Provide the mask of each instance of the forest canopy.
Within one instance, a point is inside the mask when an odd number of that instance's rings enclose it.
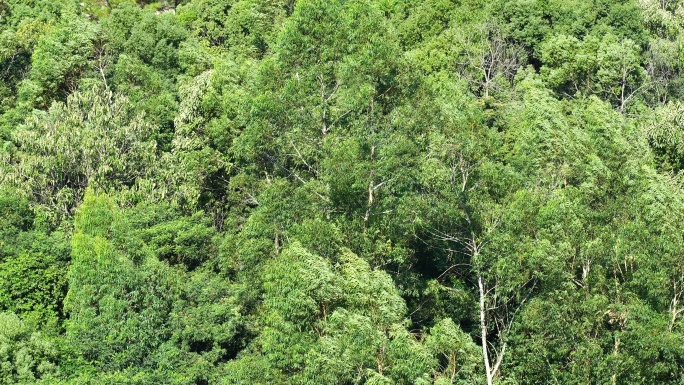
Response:
[[[684,1],[671,0],[0,0],[0,384],[350,385],[547,384],[682,384],[684,375]]]

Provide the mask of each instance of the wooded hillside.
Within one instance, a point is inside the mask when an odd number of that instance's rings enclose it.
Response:
[[[684,384],[684,1],[672,0],[179,0],[0,0],[0,384],[344,385],[551,384]]]

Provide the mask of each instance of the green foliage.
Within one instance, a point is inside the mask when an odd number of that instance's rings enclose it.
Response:
[[[425,346],[432,356],[439,360],[439,368],[435,384],[446,383],[478,383],[478,373],[481,369],[478,348],[473,342],[471,337],[462,331],[452,320],[447,318],[436,323],[430,330],[430,334],[425,341]]]
[[[56,103],[46,112],[36,111],[27,119],[26,124],[14,131],[12,137],[18,147],[10,153],[3,165],[11,171],[4,178],[7,184],[14,186],[24,195],[30,197],[38,215],[37,221],[54,226],[69,215],[82,198],[85,188],[89,186],[100,191],[109,191],[116,188],[123,189],[134,187],[138,179],[147,176],[156,157],[156,144],[151,137],[154,131],[151,125],[136,114],[126,98],[97,88],[71,94],[66,104]]]
[[[679,1],[623,0],[427,0],[177,0],[0,0],[0,384],[437,384],[599,383],[680,384],[684,375],[684,276],[682,227],[684,223],[682,112],[683,5]]]
[[[152,303],[146,304],[146,300],[156,302],[162,298],[146,298],[144,289],[145,275],[154,274],[153,266],[146,266],[146,270],[136,273],[133,258],[119,252],[109,239],[116,213],[110,200],[105,196],[87,195],[76,219],[76,232],[72,240],[72,261],[69,271],[69,292],[65,300],[65,309],[70,315],[67,325],[67,336],[71,345],[80,352],[86,362],[96,362],[106,370],[121,369],[134,363],[141,363],[147,351],[156,345],[155,340],[164,333]]]
[[[671,103],[656,108],[651,119],[644,121],[644,135],[648,140],[654,150],[659,167],[666,171],[678,171],[682,169],[682,158],[684,147],[682,141],[682,130],[681,121],[682,107],[679,102]]]
[[[0,217],[2,221],[0,235],[0,310],[13,312],[20,315],[25,319],[46,326],[57,326],[61,312],[61,303],[66,291],[65,273],[67,266],[69,251],[68,241],[63,233],[56,232],[49,235],[38,231],[31,231],[34,217],[27,200],[9,192],[0,196]]]
[[[33,252],[18,255],[5,257],[0,266],[0,283],[3,287],[0,291],[0,309],[20,314],[25,319],[30,319],[37,323],[46,324],[52,324],[56,323],[61,312],[61,302],[66,292],[66,280],[64,274],[66,266],[63,256]]]
[[[33,214],[30,209],[28,201],[19,196],[16,192],[0,190],[0,218],[2,218],[2,222],[0,222],[0,228],[2,228],[3,238],[11,234],[16,234],[16,232],[29,229],[33,221]]]
[[[198,36],[208,41],[210,45],[231,47],[233,52],[243,55],[257,57],[263,56],[270,48],[277,32],[277,27],[284,17],[290,1],[239,0],[201,0],[191,2],[179,8],[179,18]]]
[[[641,67],[641,60],[640,49],[630,38],[619,41],[612,35],[606,35],[600,39],[591,35],[586,37],[581,42],[572,36],[558,35],[546,41],[541,49],[541,56],[545,63],[542,72],[548,80],[550,86],[556,88],[560,92],[570,95],[578,93],[583,94],[597,94],[617,105],[622,110],[627,104],[641,89],[647,79],[647,74],[645,69]]]
[[[173,264],[180,263],[191,269],[196,267],[208,259],[212,253],[212,238],[215,234],[215,230],[211,225],[209,219],[200,211],[187,218],[161,223],[152,227],[146,231],[142,238],[152,247],[153,252],[158,259],[168,261]]]
[[[367,263],[349,251],[341,251],[340,262],[335,267],[324,259],[308,252],[295,242],[266,267],[266,280],[264,284],[264,330],[256,341],[269,364],[283,374],[294,373],[294,382],[305,384],[345,381],[389,381],[393,383],[408,383],[429,376],[438,361],[434,357],[440,354],[452,354],[450,349],[462,349],[457,342],[450,346],[449,334],[467,336],[452,323],[443,328],[435,327],[425,347],[410,333],[404,329],[405,303],[398,294],[390,277],[382,271],[372,270]],[[452,362],[450,367],[454,372],[457,362]]]
[[[57,27],[48,29],[45,35],[38,40],[31,57],[31,68],[26,78],[18,87],[19,103],[25,103],[30,107],[48,108],[53,100],[63,101],[69,93],[76,89],[79,79],[88,66],[88,58],[93,50],[92,42],[96,32],[91,24],[79,19],[75,19]]]
[[[59,352],[53,341],[39,332],[31,328],[12,312],[0,312],[0,383],[4,385],[20,384],[49,383],[59,378],[59,370],[56,364],[59,360]]]

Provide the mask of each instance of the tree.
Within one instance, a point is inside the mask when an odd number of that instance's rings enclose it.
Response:
[[[272,47],[277,34],[278,25],[283,20],[288,7],[288,1],[278,1],[244,0],[240,1],[212,0],[201,0],[191,2],[179,8],[178,13],[180,18],[195,35],[205,40],[212,46],[220,46],[227,47],[236,54],[259,58],[268,53]]]
[[[170,305],[164,298],[151,295],[150,289],[171,295],[161,282],[154,282],[159,267],[154,265],[146,255],[146,250],[135,244],[135,240],[127,240],[134,248],[123,252],[116,247],[115,240],[120,215],[109,198],[88,193],[75,220],[75,233],[72,239],[72,263],[69,269],[69,291],[65,300],[65,309],[69,315],[67,325],[67,339],[84,364],[93,363],[105,372],[125,369],[130,366],[140,366],[147,355],[164,340],[168,330],[164,321]],[[142,264],[148,266],[144,272],[135,268]],[[154,286],[148,286],[148,278]]]
[[[298,243],[294,243],[267,266],[267,276],[264,285],[264,328],[254,342],[259,345],[270,371],[263,372],[262,382],[268,378],[272,381],[288,376],[296,383],[307,383],[356,381],[410,383],[416,381],[427,381],[437,367],[438,355],[445,354],[450,358],[455,354],[449,349],[460,349],[465,344],[468,354],[472,354],[472,341],[451,322],[434,328],[424,344],[404,329],[403,318],[406,310],[404,302],[398,294],[390,277],[382,271],[372,270],[366,262],[347,250],[340,251],[339,264],[333,267],[327,260],[308,252]],[[457,362],[454,357],[448,364],[455,380],[459,365],[471,368],[473,356],[467,355]],[[240,361],[253,362],[253,358],[242,357]],[[468,378],[469,373],[464,372],[461,378]]]
[[[682,105],[678,102],[671,102],[655,109],[653,114],[648,120],[644,119],[642,130],[644,135],[654,152],[658,167],[665,171],[671,171],[678,172],[682,167],[682,159],[684,147],[681,136]]]
[[[115,95],[109,91],[93,88],[71,94],[66,104],[55,103],[48,112],[35,112],[25,125],[13,132],[13,140],[18,146],[5,161],[4,165],[10,172],[6,173],[0,183],[15,187],[28,197],[39,213],[39,221],[54,227],[73,214],[73,210],[81,200],[85,190],[89,186],[100,191],[109,191],[116,188],[134,189],[137,182],[149,175],[152,165],[156,158],[156,144],[151,138],[156,129],[134,112],[133,108],[123,96]]]
[[[13,313],[0,312],[0,373],[2,377],[0,382],[4,385],[35,383],[53,383],[59,379],[60,371],[56,364],[59,360],[59,352],[54,342],[39,332],[32,329]]]
[[[546,41],[541,47],[541,57],[545,64],[542,68],[542,73],[551,86],[561,93],[570,96],[578,94],[597,94],[613,103],[623,113],[627,104],[642,93],[649,84],[646,71],[642,66],[640,48],[630,39],[619,40],[613,35],[609,34],[600,39],[593,36],[587,36],[581,41],[572,36],[558,35]]]
[[[73,16],[64,20],[62,24],[47,30],[45,34],[38,39],[31,56],[31,67],[26,77],[18,87],[19,103],[22,108],[36,108],[47,109],[55,101],[65,101],[68,95],[77,89],[80,79],[89,67],[89,57],[93,51],[93,41],[97,33],[96,29],[93,25],[78,17]]]

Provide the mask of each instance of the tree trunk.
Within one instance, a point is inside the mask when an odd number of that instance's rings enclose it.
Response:
[[[488,385],[493,385],[493,376],[489,359],[488,347],[487,334],[486,313],[485,292],[481,275],[478,275],[479,302],[480,308],[480,318],[481,336],[482,350],[483,358],[485,366],[487,382]]]

